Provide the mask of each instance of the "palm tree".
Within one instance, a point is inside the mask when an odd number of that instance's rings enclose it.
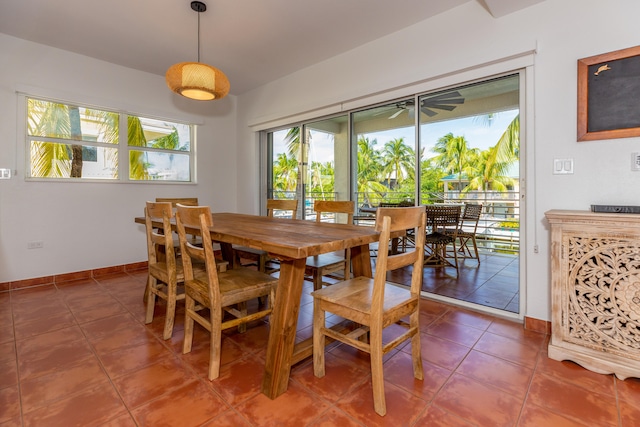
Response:
[[[457,175],[458,179],[458,190],[462,190],[462,177],[465,171],[470,165],[473,158],[478,155],[478,149],[469,148],[467,140],[462,136],[454,136],[451,132],[439,138],[433,150],[433,151],[439,154],[433,160],[437,166],[443,169],[447,174]]]
[[[412,148],[404,144],[404,138],[397,138],[386,143],[383,148],[384,172],[387,177],[387,184],[391,189],[391,176],[395,174],[396,180],[396,187],[402,183],[408,173],[408,171],[414,169],[415,154]]]
[[[388,189],[380,182],[383,170],[382,163],[382,157],[379,151],[374,148],[378,140],[369,141],[369,139],[361,136],[358,140],[357,171],[357,191],[363,195],[363,200],[364,204],[371,205],[371,195],[375,195],[378,199],[382,198]]]
[[[273,189],[288,192],[295,192],[296,190],[298,179],[298,166],[297,161],[294,157],[290,157],[285,153],[280,153],[273,167]]]

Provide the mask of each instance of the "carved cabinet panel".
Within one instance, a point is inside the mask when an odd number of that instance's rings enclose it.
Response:
[[[548,351],[550,358],[557,360],[571,360],[593,371],[606,374],[614,373],[618,378],[640,377],[640,215],[626,214],[593,213],[586,211],[566,211],[552,210],[545,214],[551,226],[552,274],[552,335]]]

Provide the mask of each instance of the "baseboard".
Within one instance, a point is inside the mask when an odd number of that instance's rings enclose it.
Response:
[[[133,263],[76,272],[41,277],[0,283],[0,292],[28,288],[38,286],[62,283],[77,280],[88,279],[100,277],[113,274],[131,272],[142,270],[147,268],[147,261]]]
[[[551,322],[543,320],[533,318],[529,317],[524,317],[524,328],[532,331],[547,334],[551,334]]]

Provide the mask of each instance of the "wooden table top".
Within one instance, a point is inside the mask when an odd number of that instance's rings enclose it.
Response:
[[[282,258],[298,259],[375,242],[379,239],[379,233],[372,228],[346,224],[320,223],[313,221],[285,219],[235,213],[212,213],[213,225],[210,229],[211,240],[238,245],[261,249]],[[144,217],[136,217],[135,222],[144,224]]]

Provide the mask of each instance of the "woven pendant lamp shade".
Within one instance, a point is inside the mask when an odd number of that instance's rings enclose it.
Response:
[[[228,94],[230,87],[229,81],[226,76],[221,70],[209,65],[197,62],[184,62],[173,65],[166,71],[166,81],[168,86],[172,91],[189,98],[197,100],[207,100],[220,99],[224,97]]]

